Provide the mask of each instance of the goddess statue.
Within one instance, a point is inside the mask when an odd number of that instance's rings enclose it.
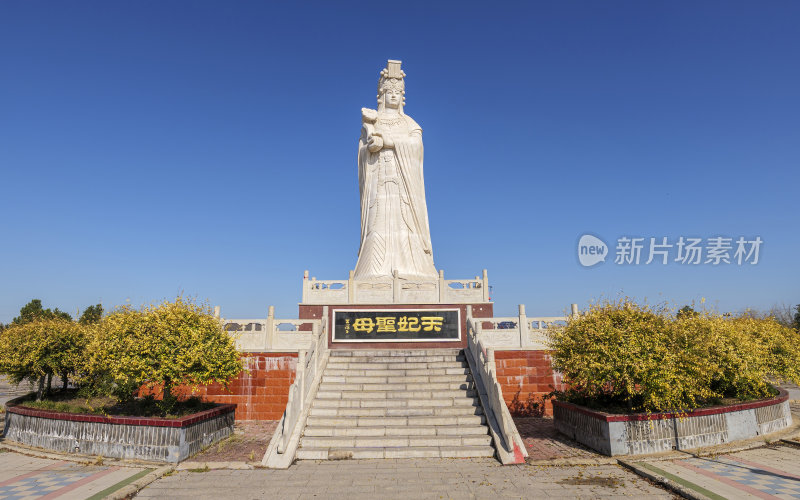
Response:
[[[430,281],[437,278],[432,252],[423,178],[423,152],[422,129],[413,119],[404,113],[404,72],[400,69],[401,61],[389,60],[386,68],[381,71],[378,86],[378,111],[362,107],[362,126],[358,150],[358,164],[361,210],[361,240],[354,278],[360,280],[375,280],[389,278],[396,272],[401,279]]]

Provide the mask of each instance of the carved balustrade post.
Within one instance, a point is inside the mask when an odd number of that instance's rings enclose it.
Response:
[[[519,312],[518,325],[520,341],[520,347],[525,348],[530,346],[529,329],[529,325],[526,313],[524,304],[519,304]]]
[[[274,346],[276,342],[274,328],[274,306],[269,306],[265,332],[264,337],[264,346],[266,349],[270,349]]]

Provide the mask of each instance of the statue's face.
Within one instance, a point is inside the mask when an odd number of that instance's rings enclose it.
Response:
[[[384,92],[384,102],[386,107],[396,109],[399,107],[402,102],[402,91],[395,89],[386,89]]]

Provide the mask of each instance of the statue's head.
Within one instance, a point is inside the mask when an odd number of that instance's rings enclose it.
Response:
[[[381,110],[388,108],[397,110],[402,113],[403,107],[405,103],[404,77],[405,73],[400,69],[401,61],[389,60],[386,68],[381,71],[378,86],[378,109]]]

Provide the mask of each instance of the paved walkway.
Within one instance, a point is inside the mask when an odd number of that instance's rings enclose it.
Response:
[[[559,433],[555,428],[552,417],[517,417],[514,421],[529,454],[528,461],[533,463],[543,460],[572,459],[583,459],[592,460],[606,457],[591,450]]]
[[[733,498],[750,499],[800,499],[800,448],[790,445],[775,445],[713,457],[693,457],[679,460],[659,461],[639,461],[634,463],[650,472],[666,478],[692,491],[713,499]]]
[[[536,498],[676,498],[669,493],[617,465],[577,467],[502,466],[493,459],[396,459],[398,460],[314,461],[300,461],[287,470],[215,470],[204,472],[183,471],[156,481],[140,492],[136,499],[160,499],[189,498],[193,500],[210,499],[247,499],[264,498],[289,499],[310,498],[355,500],[364,499],[467,499]]]
[[[112,466],[83,465],[70,462],[30,457],[16,453],[0,450],[0,499],[7,500],[39,499],[46,500],[57,498],[62,500],[99,499],[118,490],[148,473],[153,469]]]

